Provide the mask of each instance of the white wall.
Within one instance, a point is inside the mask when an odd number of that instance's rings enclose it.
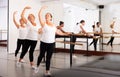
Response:
[[[30,6],[33,8],[31,10],[26,13],[26,18],[28,13],[33,13],[36,17],[36,21],[39,26],[38,16],[38,12],[41,6],[41,5],[39,0],[9,0],[9,37],[8,44],[8,48],[9,52],[8,50],[9,53],[14,53],[16,48],[16,43],[18,36],[18,31],[13,22],[13,21],[12,17],[13,19],[12,15],[13,17],[13,12],[16,11],[18,11],[18,14],[16,18],[18,18],[17,22],[19,20],[21,11],[22,11],[25,6]],[[39,47],[36,48],[39,49]]]
[[[1,29],[4,30],[2,29],[7,30],[7,15],[8,17],[7,12],[7,7],[3,7],[5,8],[0,8],[0,31]]]
[[[76,23],[82,21],[80,20],[85,20],[86,24],[85,25],[85,30],[88,32],[92,32],[92,24],[93,26],[94,22],[98,22],[99,18],[99,11],[97,10],[92,10],[90,9],[86,10],[86,8],[79,7],[73,6],[72,6],[67,9],[65,9],[64,17],[65,23],[65,30],[67,31],[71,31],[69,32],[74,31],[75,31],[74,28],[76,25]]]
[[[7,27],[8,29],[7,21],[8,15],[7,10],[7,6],[5,7],[1,7],[0,9],[0,36],[0,40],[7,40]],[[4,33],[2,33],[1,32],[3,32],[3,30],[5,30]]]
[[[102,11],[102,23],[103,31],[106,32],[110,32],[110,27],[109,26],[111,23],[114,17],[118,18],[116,20],[115,27],[115,31],[120,32],[120,11],[119,6],[120,8],[120,3],[117,3],[115,4],[106,5],[104,9]],[[120,44],[120,38],[115,38],[114,43],[115,44]],[[106,42],[110,39],[105,39],[104,42]],[[120,36],[120,35],[114,35],[116,36]],[[109,36],[111,35],[107,35],[105,36]]]
[[[41,2],[42,6],[48,6],[48,7],[43,13],[43,15],[44,17],[46,13],[49,12],[51,13],[53,17],[53,21],[56,26],[60,25],[59,24],[59,20],[60,21],[64,19],[63,16],[63,9],[64,11],[63,6],[63,2],[61,0],[55,1],[54,0],[52,1],[42,2],[42,4]]]

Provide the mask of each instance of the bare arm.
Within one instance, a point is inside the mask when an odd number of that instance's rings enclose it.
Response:
[[[101,27],[100,30],[100,35],[103,36],[103,32]]]
[[[58,28],[64,33],[68,33],[66,32],[61,28]]]
[[[83,28],[80,24],[80,27],[82,31],[82,33],[87,34],[88,34]]]
[[[13,21],[16,27],[19,28],[20,25],[16,22],[15,16],[17,12],[15,11],[13,14]]]
[[[40,24],[42,25],[40,26],[44,26],[45,24],[45,22],[42,17],[42,12],[46,7],[47,6],[43,6],[40,10],[38,14]]]
[[[28,6],[24,8],[21,14],[21,17],[25,24],[27,23],[27,19],[24,17],[25,13],[25,12],[27,9],[31,9],[31,7],[28,7]]]
[[[56,33],[57,35],[61,35],[61,36],[63,35],[66,36],[71,34],[64,33],[60,30],[57,29]]]

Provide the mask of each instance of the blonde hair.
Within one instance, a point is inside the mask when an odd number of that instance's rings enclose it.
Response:
[[[115,21],[114,20],[110,26],[110,28],[113,28],[114,26]]]
[[[31,15],[35,20],[35,16],[33,14],[29,14],[28,19],[30,19]]]

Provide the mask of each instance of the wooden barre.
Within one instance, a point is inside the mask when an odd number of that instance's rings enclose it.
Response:
[[[103,36],[103,38],[110,38],[112,36]],[[120,38],[120,36],[114,36],[112,37],[119,38]]]
[[[83,45],[83,44],[70,42],[58,41],[55,42],[62,43],[75,45]]]
[[[106,32],[101,33],[104,34],[112,34],[112,33]],[[86,33],[93,34],[94,34],[94,32],[88,32]],[[120,34],[120,33],[113,33],[115,34]]]

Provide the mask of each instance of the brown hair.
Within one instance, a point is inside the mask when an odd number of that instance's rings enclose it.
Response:
[[[86,20],[81,20],[80,23],[84,23],[85,21]]]
[[[29,20],[31,15],[35,20],[35,16],[33,14],[29,14],[28,18]]]

